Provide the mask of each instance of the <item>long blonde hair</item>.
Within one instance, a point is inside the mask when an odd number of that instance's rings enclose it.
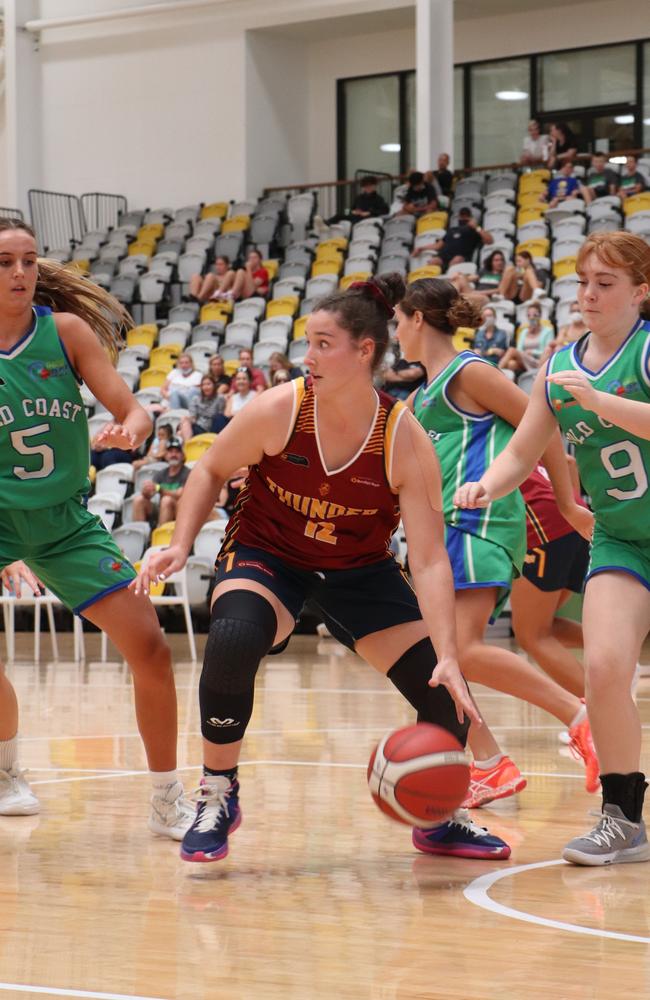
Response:
[[[123,344],[123,334],[133,326],[133,321],[128,311],[115,297],[91,281],[79,271],[46,258],[38,258],[38,276],[34,296],[34,304],[50,307],[55,312],[73,313],[89,325],[114,363]],[[11,218],[0,218],[0,232],[11,230],[21,230],[36,238],[33,230],[27,223]]]

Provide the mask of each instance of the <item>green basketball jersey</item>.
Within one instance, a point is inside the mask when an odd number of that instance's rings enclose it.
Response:
[[[89,446],[87,418],[79,390],[79,380],[73,371],[58,333],[51,309],[35,306],[33,326],[10,351],[0,351],[0,507],[22,510],[49,507],[88,490]]]
[[[591,505],[598,523],[613,537],[630,540],[650,540],[650,486],[648,475],[650,468],[650,441],[636,436],[586,410],[564,389],[552,383],[546,383],[547,401],[567,440],[573,445],[582,483],[591,499]],[[588,340],[589,332],[575,343],[553,354],[548,365],[548,374],[577,369],[588,378],[596,390],[621,396],[626,399],[648,402],[650,398],[650,372],[648,367],[650,342],[650,322],[639,321],[609,361],[597,372],[590,371],[581,362]]]
[[[453,498],[456,489],[468,481],[478,481],[498,454],[504,449],[514,432],[512,426],[493,413],[476,414],[463,411],[449,398],[448,389],[453,379],[463,367],[472,363],[487,364],[492,372],[494,367],[473,353],[465,351],[458,354],[428,385],[421,387],[415,399],[414,411],[417,418],[432,439],[441,465],[443,488],[444,517],[447,524],[497,544],[506,550],[517,567],[521,567],[526,550],[525,507],[519,489],[493,502],[486,509],[465,510],[454,507]]]

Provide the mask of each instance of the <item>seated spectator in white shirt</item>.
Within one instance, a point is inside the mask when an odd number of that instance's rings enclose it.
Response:
[[[551,144],[550,136],[542,134],[540,125],[538,121],[533,119],[528,123],[528,135],[524,138],[520,160],[521,165],[525,166],[540,165],[546,165],[549,159]]]
[[[168,408],[174,409],[181,408],[187,409],[191,398],[199,394],[199,387],[201,380],[201,373],[195,370],[193,361],[190,355],[183,353],[178,358],[175,368],[169,373],[161,389],[161,395]]]

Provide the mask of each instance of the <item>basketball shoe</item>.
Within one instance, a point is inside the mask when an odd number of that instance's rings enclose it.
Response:
[[[509,757],[503,756],[499,762],[492,768],[488,770],[480,768],[473,763],[470,768],[470,785],[465,799],[462,804],[463,809],[477,808],[497,799],[509,797],[523,790],[527,783],[518,768]]]
[[[581,721],[570,727],[569,732],[570,739],[569,748],[575,758],[583,761],[585,766],[585,787],[587,792],[594,793],[600,788],[599,765],[593,742],[588,718],[585,716]]]
[[[21,771],[15,763],[9,770],[0,770],[0,815],[32,815],[40,812],[40,804],[23,775],[27,772]]]
[[[510,856],[511,850],[508,844],[500,838],[490,834],[486,829],[475,824],[463,808],[455,811],[451,819],[444,823],[428,829],[413,828],[412,839],[414,847],[425,853],[439,855],[446,855],[476,859],[506,859]]]
[[[236,778],[232,783],[224,776],[204,777],[196,794],[197,809],[193,822],[184,837],[181,849],[181,858],[186,861],[197,862],[210,862],[220,860],[228,855],[228,835],[234,832],[240,824],[242,816],[238,800],[239,784]]]
[[[650,849],[643,820],[637,823],[627,820],[619,806],[605,802],[602,813],[592,813],[600,818],[595,827],[588,833],[569,842],[562,854],[563,859],[574,864],[589,866],[650,861]]]
[[[191,825],[194,818],[194,809],[184,796],[183,786],[178,780],[166,786],[163,793],[156,791],[151,798],[151,811],[148,825],[150,830],[157,835],[169,837],[180,842]]]

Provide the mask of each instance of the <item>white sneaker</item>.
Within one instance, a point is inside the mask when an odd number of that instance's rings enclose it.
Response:
[[[151,799],[151,812],[148,824],[151,831],[159,836],[165,836],[177,841],[181,841],[194,820],[195,816],[195,809],[185,798],[182,783],[176,781],[167,786],[162,794],[156,790]]]
[[[40,802],[33,793],[24,777],[25,772],[20,770],[16,763],[8,770],[0,770],[0,815],[33,815],[40,811]]]

